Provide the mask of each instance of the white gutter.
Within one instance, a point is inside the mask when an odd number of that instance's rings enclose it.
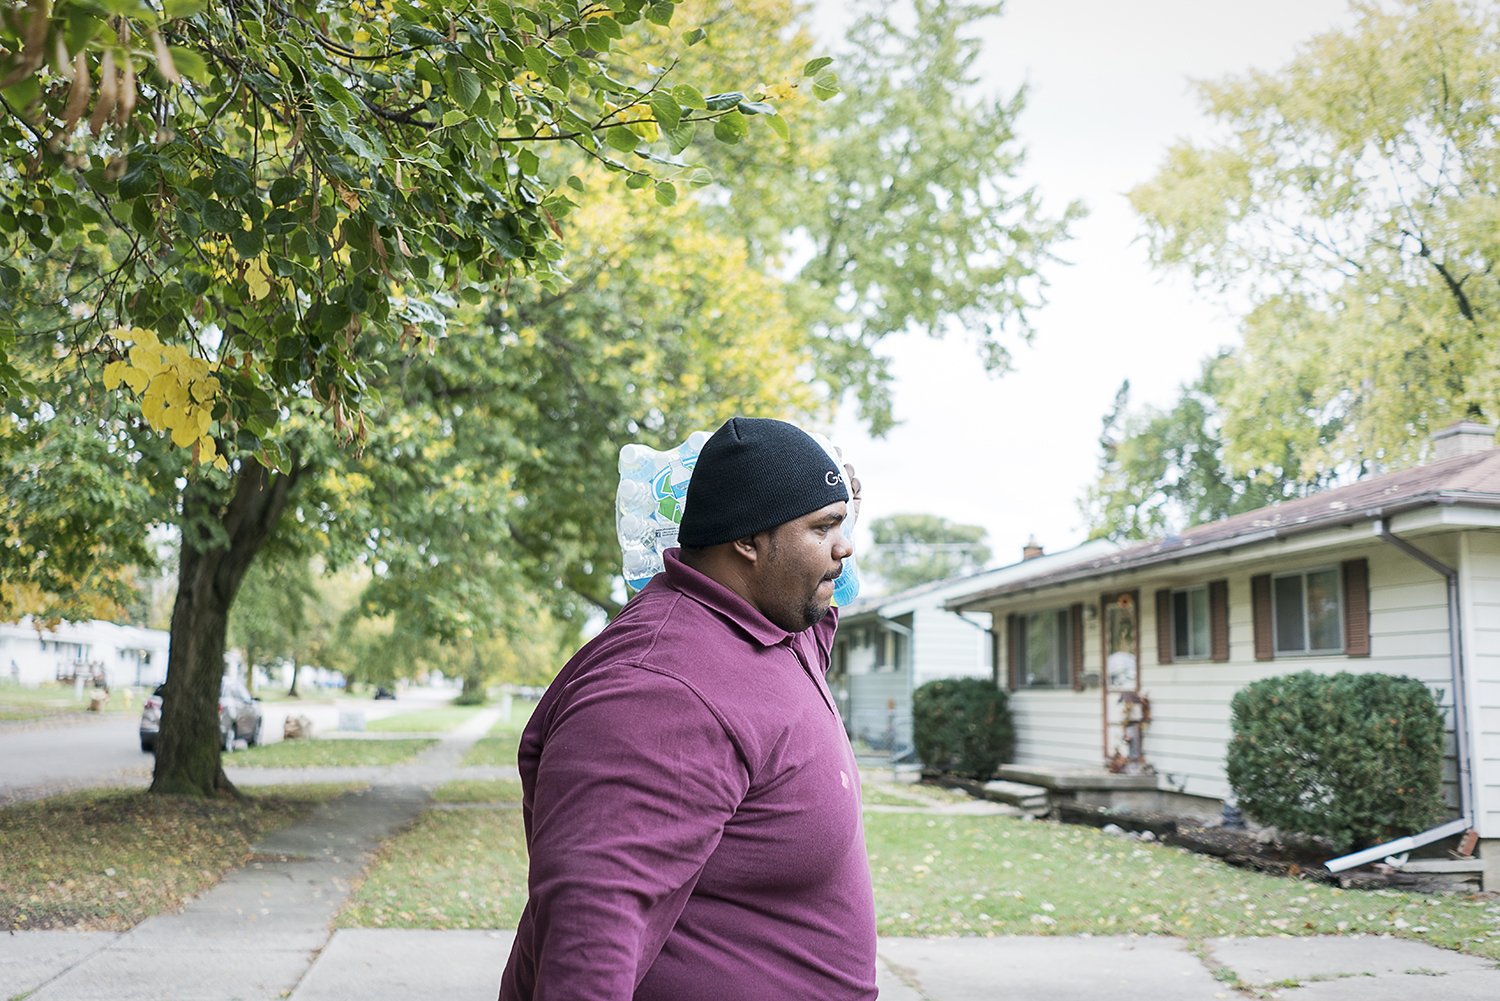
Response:
[[[1358,852],[1327,861],[1324,866],[1331,872],[1339,872],[1387,857],[1397,855],[1456,834],[1462,834],[1471,827],[1471,821],[1466,816],[1421,834],[1403,838]]]
[[[1373,526],[1375,535],[1442,576],[1446,581],[1450,642],[1450,667],[1453,692],[1460,818],[1422,833],[1330,860],[1324,864],[1329,871],[1338,872],[1386,857],[1397,855],[1456,834],[1463,833],[1472,827],[1472,773],[1470,757],[1466,676],[1461,639],[1461,610],[1457,571],[1405,540],[1390,533],[1383,519],[1376,519]]]

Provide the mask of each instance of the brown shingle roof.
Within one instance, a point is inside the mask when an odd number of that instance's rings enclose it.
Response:
[[[1423,506],[1461,503],[1500,508],[1500,448],[1373,477],[1307,497],[1288,501],[1189,529],[1179,536],[1144,543],[1104,557],[1045,574],[1009,582],[995,588],[950,600],[945,607],[951,610],[966,608],[988,599],[1051,584],[1058,584],[1293,534],[1381,517]]]

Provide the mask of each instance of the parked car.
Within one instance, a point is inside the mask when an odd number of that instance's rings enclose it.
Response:
[[[241,683],[226,678],[222,681],[218,709],[221,747],[228,753],[234,750],[236,739],[244,738],[252,748],[260,744],[263,736],[264,722],[260,704]],[[145,701],[139,728],[142,751],[154,752],[160,726],[164,685],[157,687]]]
[[[376,688],[373,698],[377,700],[387,699],[393,701],[396,697],[395,691],[382,686]]]

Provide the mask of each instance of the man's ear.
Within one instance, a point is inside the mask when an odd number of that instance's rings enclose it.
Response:
[[[752,565],[759,561],[760,548],[757,543],[759,536],[755,535],[736,540],[732,543],[733,551],[739,556]]]

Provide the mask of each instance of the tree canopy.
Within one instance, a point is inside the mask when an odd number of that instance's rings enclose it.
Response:
[[[1235,472],[1257,469],[1307,482],[1332,473],[1356,474],[1410,463],[1422,456],[1426,435],[1457,419],[1494,419],[1500,406],[1496,326],[1500,313],[1500,233],[1494,225],[1500,156],[1500,104],[1493,84],[1500,69],[1500,7],[1439,0],[1407,0],[1389,5],[1355,4],[1353,25],[1312,38],[1284,68],[1199,84],[1200,99],[1218,125],[1214,141],[1173,145],[1156,177],[1129,195],[1144,221],[1154,263],[1187,271],[1207,287],[1247,299],[1245,342],[1225,371],[1226,463]]]
[[[991,551],[985,543],[986,531],[982,526],[960,524],[932,514],[898,514],[872,520],[871,529],[875,544],[872,551],[860,559],[864,567],[885,581],[892,591],[899,591],[922,584],[982,569],[990,560]]]
[[[1135,538],[1174,530],[1345,480],[1415,463],[1425,455],[1428,435],[1454,421],[1500,417],[1500,297],[1496,178],[1500,173],[1500,108],[1493,82],[1500,73],[1500,7],[1443,0],[1404,0],[1386,5],[1355,3],[1353,24],[1309,39],[1286,66],[1199,84],[1199,96],[1216,125],[1210,140],[1174,144],[1154,178],[1131,192],[1156,266],[1186,271],[1205,289],[1241,307],[1243,344],[1214,361],[1171,409],[1108,418],[1099,480],[1085,503],[1097,532]]]

